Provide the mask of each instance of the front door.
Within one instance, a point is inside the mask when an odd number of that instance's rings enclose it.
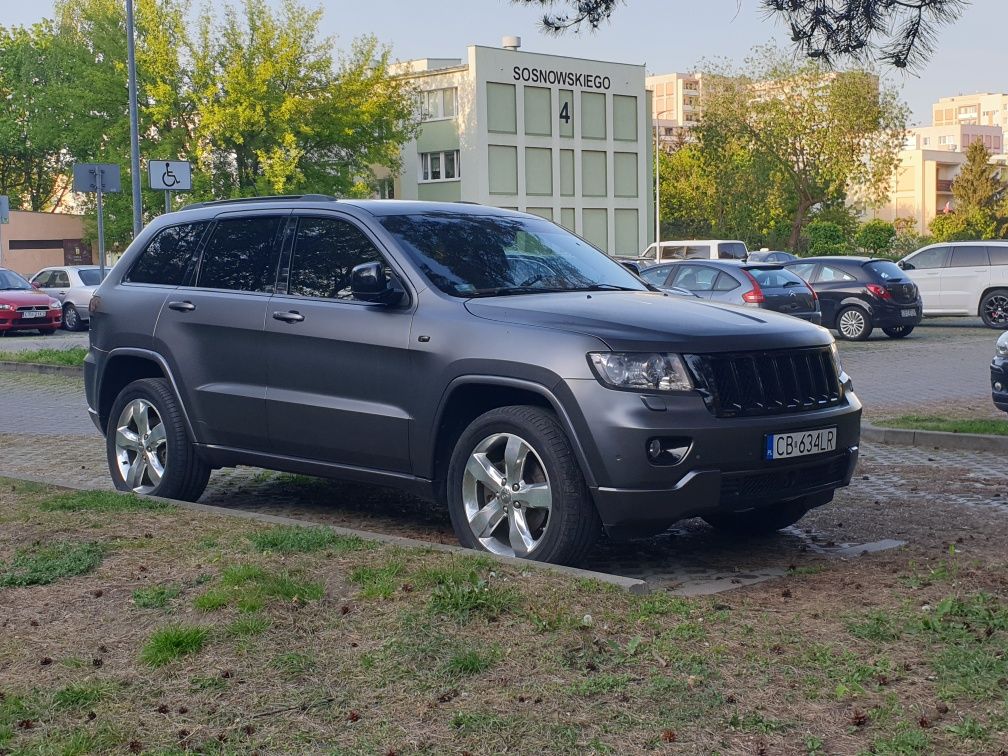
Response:
[[[413,309],[407,300],[395,307],[371,304],[352,299],[349,277],[354,266],[369,261],[386,261],[371,236],[356,221],[336,213],[305,214],[296,218],[297,225],[287,269],[287,290],[272,297],[266,319],[264,349],[270,377],[266,403],[272,453],[331,463],[399,472],[410,471],[409,442],[411,381],[408,352]]]
[[[263,331],[267,308],[275,286],[283,229],[288,213],[266,213],[224,214],[218,217],[205,244],[194,283],[174,289],[163,304],[154,335],[155,349],[165,355],[177,381],[199,441],[209,444],[240,449],[263,450],[269,447],[265,413],[266,361],[263,357]]]
[[[929,314],[949,311],[944,302],[944,296],[942,290],[942,280],[944,269],[948,262],[950,247],[946,246],[937,246],[920,251],[904,260],[904,268],[917,286],[922,299],[924,313]]]
[[[679,265],[671,282],[672,286],[688,290],[703,299],[710,299],[719,270],[711,267],[700,265]]]
[[[56,269],[51,271],[48,277],[44,279],[40,279],[36,281],[42,291],[52,297],[57,299],[62,303],[65,299],[70,288],[71,284],[67,270]]]
[[[858,279],[837,267],[821,264],[814,275],[814,288],[819,298],[823,325],[827,327],[835,327],[835,320],[841,308],[841,303],[850,296],[858,285],[853,283]]]

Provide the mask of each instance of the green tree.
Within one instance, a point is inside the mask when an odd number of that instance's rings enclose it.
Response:
[[[891,223],[878,219],[874,219],[866,222],[859,228],[854,238],[854,242],[859,248],[868,252],[873,255],[886,255],[891,253],[893,244],[897,234],[896,227]]]
[[[240,10],[229,4],[219,20],[205,13],[200,20],[194,48],[192,77],[194,105],[200,116],[195,128],[195,154],[201,168],[210,178],[209,190],[215,197],[310,191],[343,195],[363,193],[375,165],[397,170],[401,146],[415,134],[414,96],[408,84],[390,73],[390,53],[373,38],[356,39],[347,55],[337,62],[332,59],[333,40],[319,36],[320,10],[309,11],[291,0],[286,0],[276,13],[262,0],[246,0]]]
[[[997,234],[997,221],[989,214],[977,209],[938,214],[929,225],[929,229],[936,242],[975,240],[982,240],[995,238]]]
[[[762,160],[775,167],[795,198],[788,248],[796,249],[802,228],[811,211],[819,204],[835,201],[854,186],[869,203],[881,202],[886,197],[904,136],[907,111],[892,88],[881,87],[877,77],[863,71],[832,72],[815,62],[796,63],[773,48],[758,48],[739,70],[711,65],[705,73],[701,133],[721,134],[720,138],[739,142]]]
[[[850,241],[839,224],[831,221],[814,220],[805,227],[805,234],[807,242],[807,250],[810,255],[846,255],[850,247]]]
[[[966,160],[952,184],[952,192],[957,213],[976,216],[975,222],[980,229],[985,229],[991,224],[995,226],[992,236],[1005,231],[1008,212],[1008,192],[1005,184],[1001,177],[1001,169],[990,164],[990,154],[980,139],[972,142],[967,149]]]

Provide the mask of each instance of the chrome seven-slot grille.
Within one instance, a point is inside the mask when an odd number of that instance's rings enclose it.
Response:
[[[843,400],[843,391],[830,347],[778,351],[693,355],[687,358],[691,367],[703,386],[708,407],[717,417],[732,417],[803,412],[837,405]]]

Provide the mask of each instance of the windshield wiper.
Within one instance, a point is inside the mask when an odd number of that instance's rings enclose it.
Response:
[[[598,283],[585,286],[566,289],[568,291],[641,291],[642,289],[627,287],[613,284],[603,283]]]
[[[502,286],[486,289],[476,290],[470,293],[470,297],[479,297],[502,296],[545,293],[553,293],[567,291],[571,291],[571,289],[552,287],[518,286]]]

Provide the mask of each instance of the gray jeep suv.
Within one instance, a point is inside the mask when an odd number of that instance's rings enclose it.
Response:
[[[787,527],[849,482],[857,458],[861,408],[826,330],[784,315],[677,297],[653,289],[585,241],[536,216],[465,204],[336,200],[322,195],[204,203],[157,218],[135,239],[91,301],[91,347],[84,366],[90,415],[106,437],[110,472],[117,488],[189,500],[199,499],[213,468],[242,464],[399,487],[445,503],[460,542],[472,548],[548,561],[576,563],[604,529],[610,536],[656,533],[682,518],[700,516],[715,526],[747,535]]]

